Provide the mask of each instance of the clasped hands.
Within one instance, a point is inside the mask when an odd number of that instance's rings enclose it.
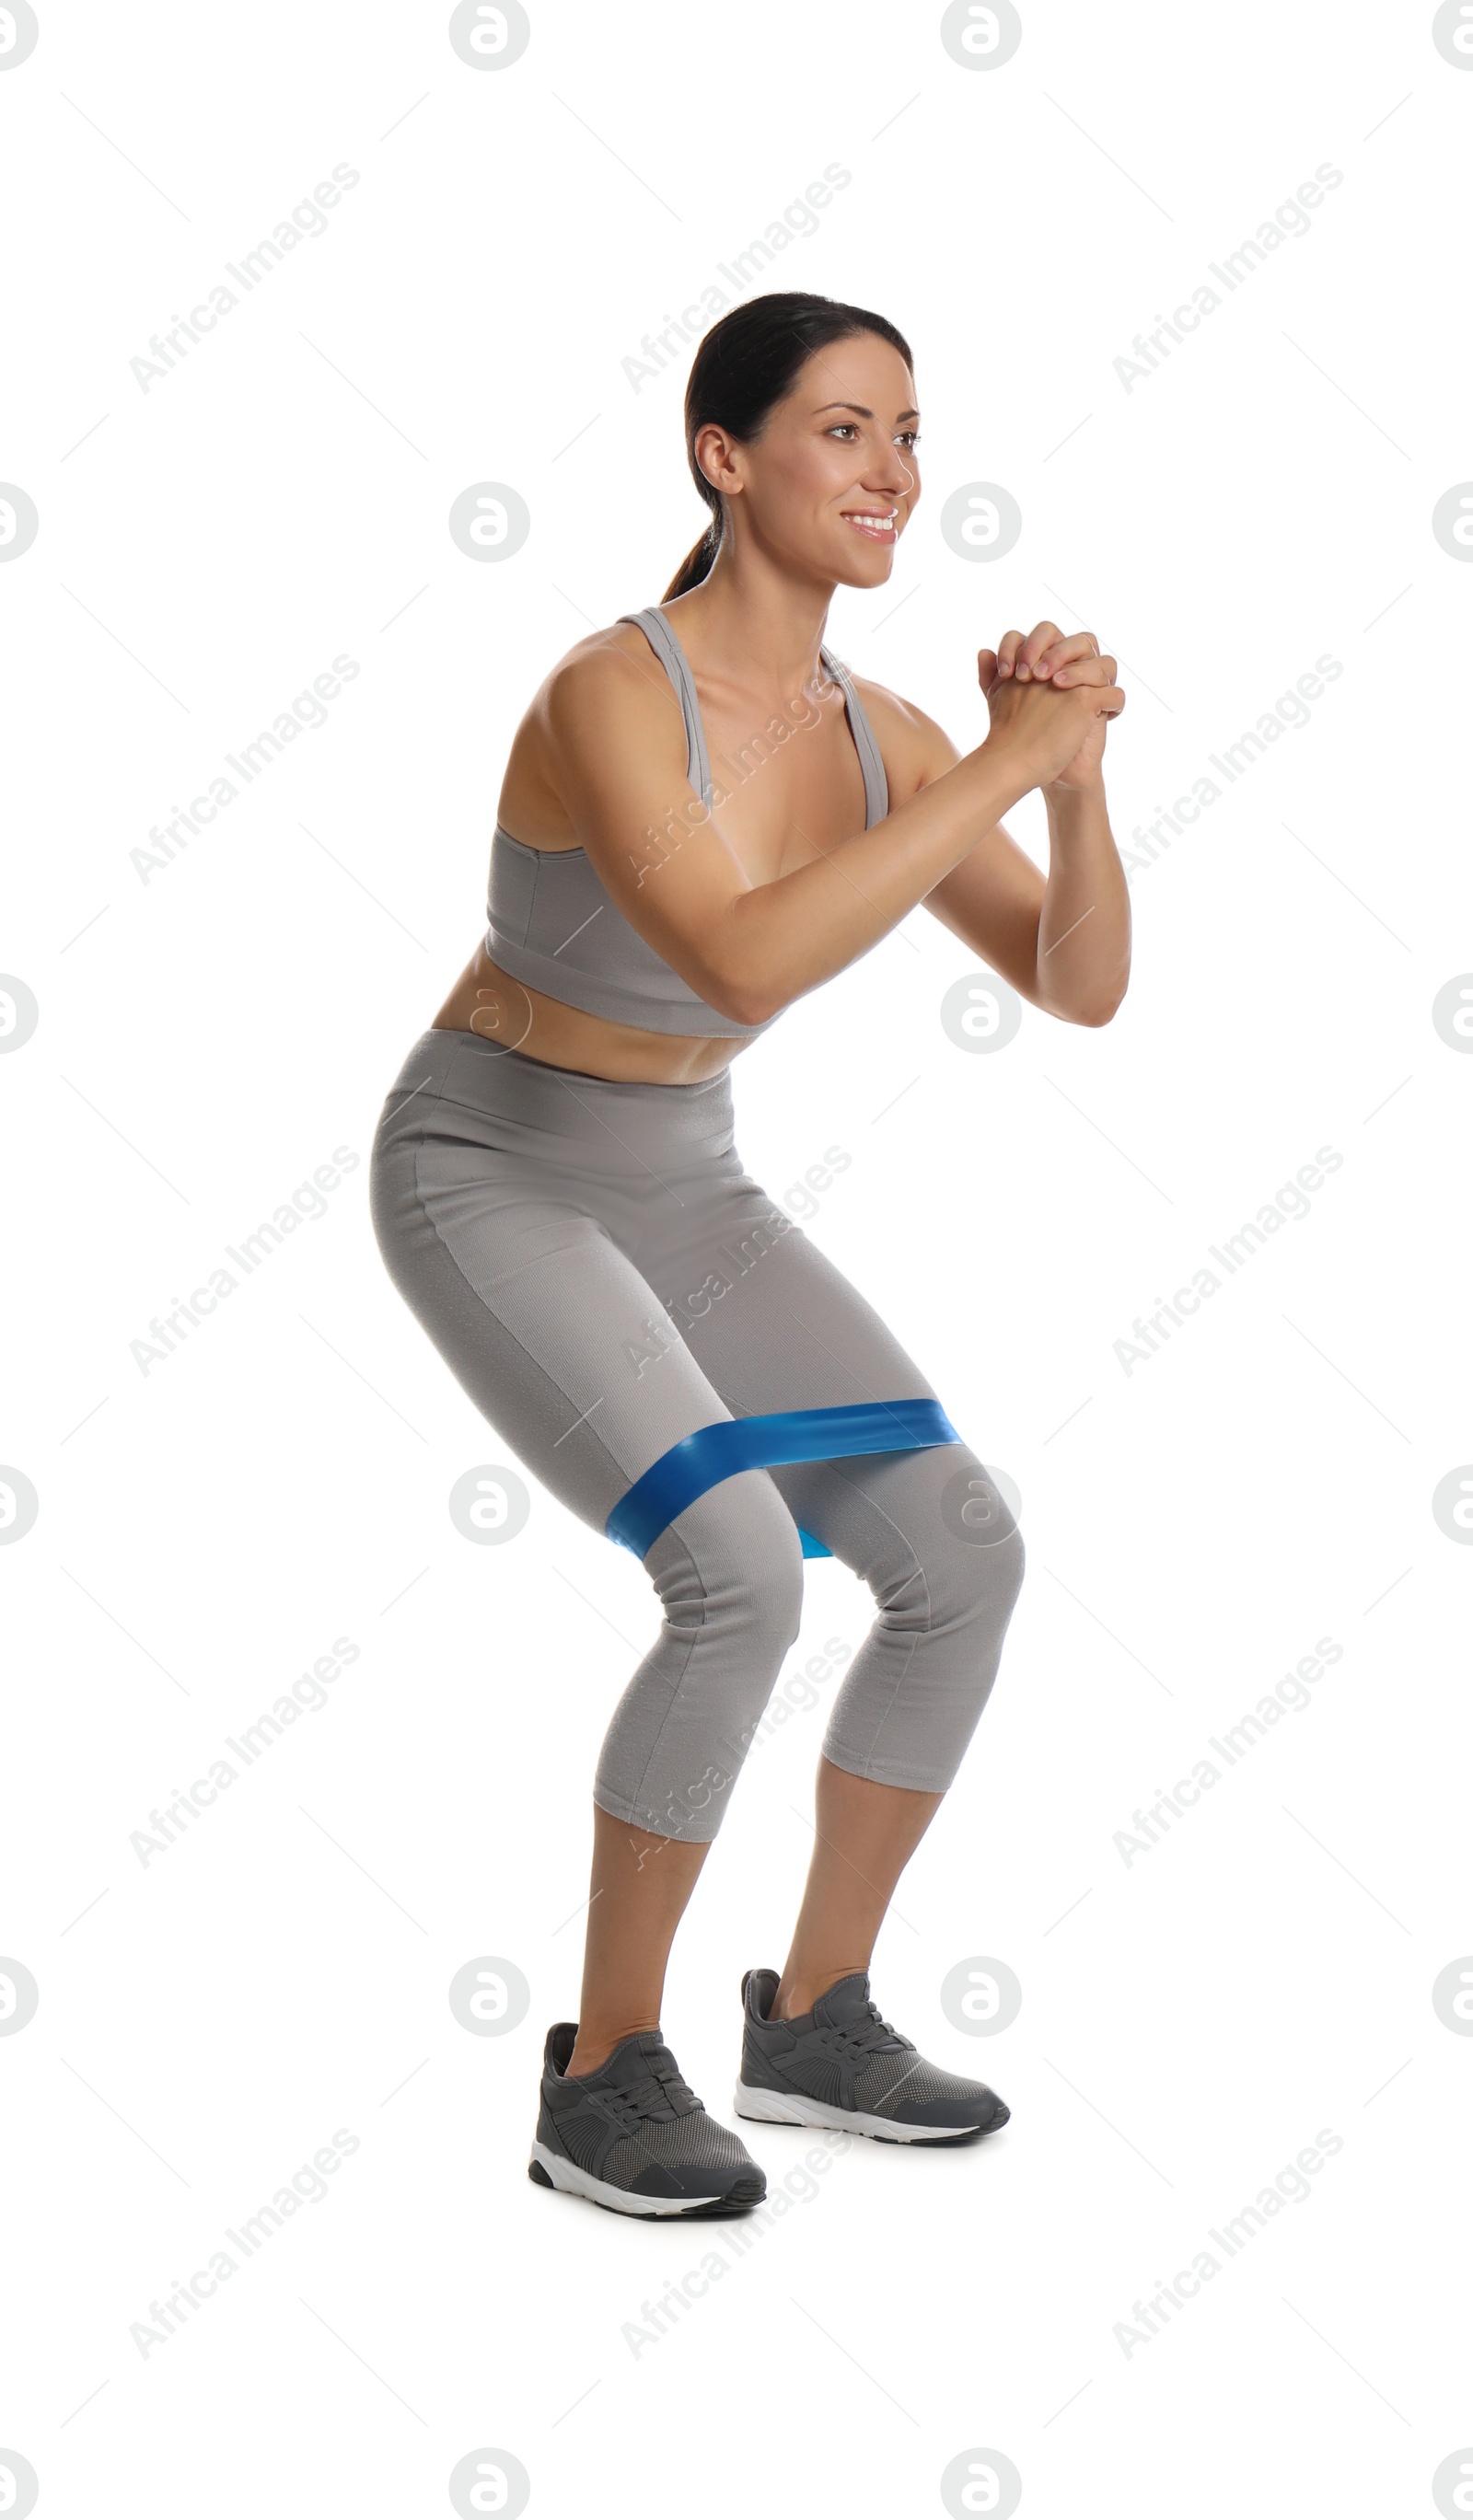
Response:
[[[979,684],[989,703],[992,738],[1020,744],[1037,769],[1036,784],[1045,794],[1089,788],[1097,784],[1109,721],[1125,707],[1125,696],[1116,683],[1117,659],[1101,653],[1092,633],[1066,634],[1046,619],[1026,635],[1016,629],[1006,632],[997,651],[984,650],[978,653]]]

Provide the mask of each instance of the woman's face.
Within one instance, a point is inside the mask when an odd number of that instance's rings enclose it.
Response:
[[[759,439],[741,443],[714,426],[697,436],[697,455],[709,476],[730,498],[739,525],[788,568],[796,562],[822,581],[871,588],[891,575],[895,546],[920,494],[915,448],[919,423],[913,380],[901,355],[879,337],[865,332],[811,353],[787,396],[774,406]]]

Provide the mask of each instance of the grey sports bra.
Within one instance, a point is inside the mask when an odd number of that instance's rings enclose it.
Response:
[[[516,839],[497,822],[492,845],[487,911],[486,952],[500,968],[531,989],[584,1012],[645,1030],[673,1035],[754,1038],[771,1023],[743,1024],[713,1010],[655,952],[616,906],[581,846],[541,851]],[[667,667],[681,704],[687,736],[689,782],[710,807],[713,785],[694,683],[685,653],[661,608],[655,607],[619,618],[638,624]],[[824,648],[820,659],[841,690],[864,779],[867,829],[889,813],[888,782],[871,725],[847,669]]]

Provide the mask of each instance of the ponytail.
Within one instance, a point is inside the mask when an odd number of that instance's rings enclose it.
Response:
[[[684,560],[660,602],[666,603],[691,590],[708,576],[713,566],[722,539],[721,523],[717,516],[710,524]]]

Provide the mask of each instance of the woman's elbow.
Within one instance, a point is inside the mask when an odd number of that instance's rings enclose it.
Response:
[[[1093,999],[1071,1013],[1071,1021],[1089,1028],[1101,1028],[1112,1020],[1126,998],[1128,982],[1122,981],[1119,986],[1106,995]]]
[[[741,950],[713,952],[709,947],[698,959],[698,968],[690,977],[700,996],[716,1013],[745,1026],[760,1025],[771,1019],[788,1002],[769,977],[754,968],[748,955]]]
[[[773,993],[731,978],[710,979],[701,992],[706,1004],[720,1015],[744,1026],[760,1026],[769,1021],[781,1011],[785,1002]]]

